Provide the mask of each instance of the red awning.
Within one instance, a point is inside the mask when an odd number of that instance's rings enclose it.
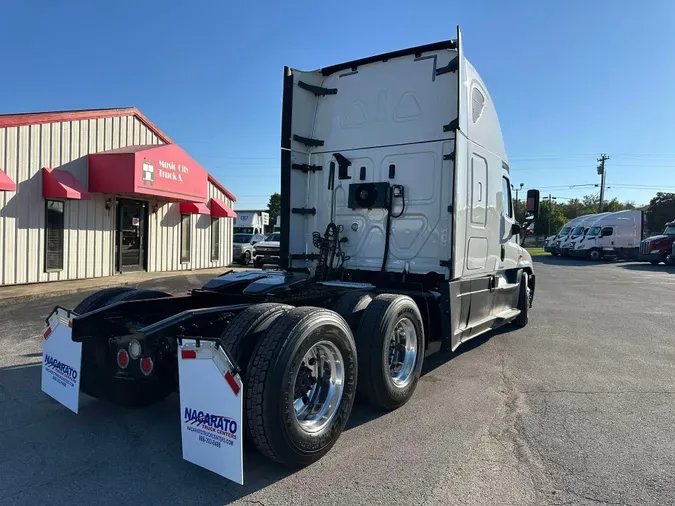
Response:
[[[205,204],[188,202],[189,203],[180,203],[180,214],[204,214],[209,215],[210,213],[209,209]]]
[[[132,146],[88,155],[89,173],[89,191],[94,192],[117,194],[133,194],[146,197],[161,197],[174,202],[205,202],[208,197],[208,173],[178,145],[174,144]]]
[[[211,216],[221,218],[219,217],[230,218],[236,218],[236,214],[234,210],[233,210],[223,202],[214,198],[210,198],[210,210]]]
[[[70,172],[64,170],[47,168],[43,168],[43,197],[46,198],[88,200],[92,199],[89,193],[84,187]]]
[[[12,191],[12,192],[16,191],[16,184],[0,169],[0,191]]]

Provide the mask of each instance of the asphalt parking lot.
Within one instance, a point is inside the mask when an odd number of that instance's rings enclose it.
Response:
[[[83,396],[79,416],[73,414],[39,391],[43,319],[55,304],[73,308],[85,293],[0,307],[0,413],[0,503],[5,504],[199,504],[320,505],[329,504],[512,505],[569,504],[675,505],[675,268],[629,263],[594,264],[537,257],[537,294],[529,325],[521,331],[504,330],[469,343],[455,355],[437,355],[426,359],[424,373],[413,400],[399,410],[384,414],[358,402],[348,427],[332,451],[314,466],[293,473],[262,458],[252,450],[245,451],[246,486],[239,486],[182,460],[178,400],[175,394],[158,406],[138,411],[121,409]],[[180,293],[206,280],[192,274],[142,284],[147,287]]]

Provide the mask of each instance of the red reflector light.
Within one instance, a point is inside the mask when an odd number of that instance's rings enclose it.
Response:
[[[235,395],[238,395],[240,388],[236,380],[229,370],[227,371],[224,376],[224,377],[229,385],[233,391]]]
[[[142,373],[147,376],[147,375],[151,374],[154,366],[152,359],[149,357],[143,357],[140,362],[140,368]]]
[[[123,349],[118,350],[117,359],[117,363],[120,368],[124,369],[128,366],[129,362],[129,356],[127,351]]]
[[[68,327],[72,328],[72,320],[68,320],[67,324],[68,326]]]
[[[196,359],[197,355],[197,354],[196,350],[187,350],[183,349],[185,350],[181,350],[181,358],[184,359]]]
[[[52,331],[51,327],[47,327],[44,334],[44,339],[46,340],[52,332]]]

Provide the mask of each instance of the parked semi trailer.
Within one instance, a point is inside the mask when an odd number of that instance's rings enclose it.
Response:
[[[284,68],[281,150],[281,271],[227,272],[184,296],[127,288],[108,288],[87,297],[75,309],[55,308],[46,322],[42,376],[42,389],[76,413],[81,393],[123,406],[145,407],[179,392],[183,458],[243,484],[242,446],[245,436],[261,453],[288,466],[301,467],[320,459],[334,444],[348,421],[357,389],[372,404],[391,411],[407,403],[416,388],[425,355],[441,349],[453,350],[463,343],[503,324],[526,325],[535,290],[535,277],[530,256],[516,241],[521,227],[515,223],[507,159],[496,111],[482,79],[464,56],[459,28],[456,39],[367,58],[307,72]],[[526,195],[529,212],[536,218],[540,194],[533,189]]]
[[[599,218],[591,224],[585,234],[572,243],[571,256],[590,259],[596,261],[607,257],[617,259],[637,259],[639,249],[643,234],[644,213],[640,210],[624,210],[616,212],[609,213]]]

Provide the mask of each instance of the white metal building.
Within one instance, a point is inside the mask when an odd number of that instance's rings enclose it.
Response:
[[[0,115],[0,284],[6,285],[110,276],[134,270],[161,271],[188,270],[226,266],[231,264],[234,197],[186,153],[134,108]]]

